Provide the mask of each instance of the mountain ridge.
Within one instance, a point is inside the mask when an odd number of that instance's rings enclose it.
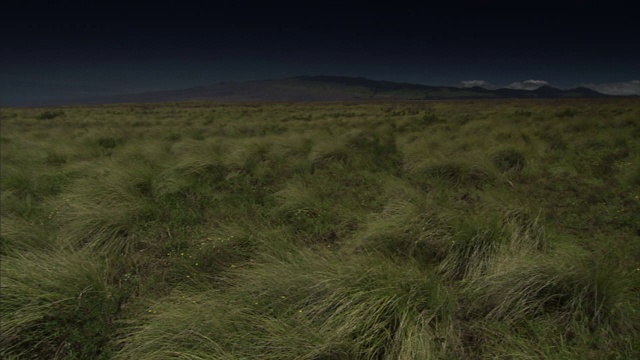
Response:
[[[93,96],[57,99],[50,101],[33,101],[32,106],[108,104],[119,103],[158,102],[173,102],[202,100],[226,102],[269,101],[280,102],[347,101],[387,100],[434,100],[457,99],[519,99],[590,98],[607,98],[616,96],[603,94],[585,87],[579,87],[565,90],[547,85],[533,90],[502,88],[493,90],[480,87],[465,88],[449,86],[438,86],[367,79],[363,77],[355,77],[320,75],[237,82],[223,82],[215,84],[173,90]]]

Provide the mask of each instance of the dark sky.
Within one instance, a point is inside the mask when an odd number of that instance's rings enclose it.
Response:
[[[562,88],[586,84],[599,90],[626,92],[640,91],[640,30],[638,13],[629,2],[606,1],[598,5],[580,1],[497,1],[395,2],[387,1],[379,5],[369,1],[313,4],[306,2],[265,5],[244,1],[212,1],[200,4],[174,0],[166,3],[154,2],[130,4],[114,2],[52,2],[48,4],[23,2],[4,5],[0,33],[0,79],[5,97],[43,85],[53,88],[98,90],[103,89],[127,92],[172,89],[230,81],[254,80],[304,75],[338,75],[435,85],[473,85],[498,86],[525,87],[548,83]]]

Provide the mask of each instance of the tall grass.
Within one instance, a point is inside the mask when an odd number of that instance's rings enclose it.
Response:
[[[331,255],[308,251],[299,251],[277,258],[264,258],[233,281],[236,290],[232,293],[210,290],[194,296],[189,293],[177,292],[151,308],[151,317],[141,325],[135,327],[121,354],[122,358],[138,357],[161,358],[170,355],[185,359],[203,346],[209,352],[204,358],[233,357],[255,357],[279,359],[292,358],[372,358],[384,356],[390,358],[408,358],[420,354],[428,357],[443,353],[445,340],[450,348],[458,346],[452,321],[454,306],[446,289],[439,285],[437,279],[411,265],[399,266],[381,258],[372,265],[371,258],[353,257],[338,259]]]
[[[469,101],[419,103],[217,104],[202,102],[8,110],[0,113],[1,198],[0,217],[1,297],[0,354],[3,358],[104,359],[475,359],[492,358],[571,359],[636,359],[640,351],[640,166],[640,106],[634,98],[602,101]]]
[[[73,253],[61,250],[44,253],[30,252],[2,257],[2,299],[0,310],[2,317],[1,332],[2,356],[60,358],[109,358],[104,346],[110,341],[113,320],[118,310],[118,291],[108,284],[104,260],[97,258],[87,251]]]

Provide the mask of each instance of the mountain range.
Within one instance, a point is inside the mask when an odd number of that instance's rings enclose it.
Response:
[[[482,99],[497,99],[542,98],[546,99],[563,98],[599,98],[612,97],[588,88],[582,87],[565,90],[549,86],[543,86],[534,90],[523,90],[504,88],[492,90],[479,87],[464,88],[445,86],[432,86],[417,84],[372,80],[360,77],[320,76],[301,76],[281,79],[240,82],[227,82],[206,86],[201,86],[175,90],[137,93],[123,93],[95,92],[90,95],[85,91],[74,96],[69,91],[63,96],[23,98],[4,98],[4,106],[39,106],[158,102],[172,102],[202,100],[226,102],[261,101],[293,102],[334,101],[401,100]]]

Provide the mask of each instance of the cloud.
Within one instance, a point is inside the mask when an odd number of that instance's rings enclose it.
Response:
[[[487,89],[494,89],[497,87],[496,86],[487,81],[483,80],[465,80],[459,82],[458,86],[463,88],[480,87]]]
[[[507,88],[521,90],[534,90],[546,85],[549,85],[549,82],[542,80],[537,80],[529,79],[531,80],[526,80],[522,82],[514,82],[507,86]]]
[[[599,92],[610,95],[640,95],[640,80],[633,80],[626,82],[619,82],[596,84],[590,83],[580,85]]]

